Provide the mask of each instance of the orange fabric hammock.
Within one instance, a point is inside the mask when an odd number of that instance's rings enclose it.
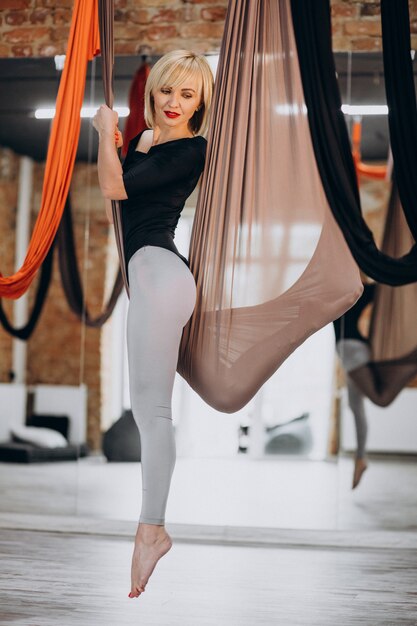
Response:
[[[45,258],[51,246],[60,223],[69,189],[77,150],[81,122],[80,113],[84,95],[87,62],[100,53],[97,0],[75,0],[65,62],[57,96],[55,117],[52,124],[45,169],[40,211],[35,224],[25,259],[20,269],[13,275],[5,278],[0,272],[0,297],[16,299],[26,292]]]

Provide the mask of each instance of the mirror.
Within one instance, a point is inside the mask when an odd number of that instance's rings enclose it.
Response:
[[[177,457],[167,509],[169,523],[325,529],[364,527],[378,522],[379,476],[398,470],[402,476],[414,470],[402,460],[399,467],[384,459],[372,461],[373,468],[353,497],[350,488],[353,443],[352,418],[347,409],[340,373],[335,377],[334,328],[327,326],[304,343],[268,381],[249,404],[236,414],[222,414],[208,407],[177,374],[172,398]],[[138,520],[140,510],[141,472],[140,463],[107,459],[101,446],[107,433],[130,408],[125,340],[127,297],[123,291],[112,314],[101,330],[84,326],[66,302],[55,251],[53,276],[42,318],[18,361],[19,344],[0,329],[2,384],[11,384],[9,373],[20,363],[23,389],[19,401],[9,397],[6,412],[19,406],[19,423],[27,415],[68,415],[71,441],[78,451],[75,460],[41,463],[0,463],[3,510],[15,512],[75,515],[105,519]],[[6,275],[13,272],[16,246],[14,238],[18,180],[26,166],[31,171],[30,228],[39,209],[50,120],[33,119],[33,110],[55,102],[59,78],[53,59],[8,59],[0,61],[2,80],[9,84],[9,91],[2,90],[0,105],[5,122],[0,130],[2,203],[0,227],[11,235],[1,243],[1,271]],[[107,222],[97,178],[97,135],[87,117],[82,126],[71,190],[72,217],[78,266],[85,297],[83,316],[87,309],[93,318],[100,313],[111,292],[118,266],[113,231]],[[342,99],[347,105],[385,100],[381,54],[335,54]],[[386,117],[364,119],[362,148],[363,160],[386,160],[388,145]],[[381,237],[381,224],[388,193],[388,183],[373,181],[360,186],[364,212],[377,237]],[[115,106],[126,106],[132,77],[142,61],[139,56],[115,58]],[[199,188],[188,198],[174,238],[181,254],[187,256],[194,212]],[[84,106],[96,107],[104,101],[99,59],[89,64]],[[9,319],[13,319],[13,302],[3,302]],[[79,456],[86,441],[90,449],[89,455]],[[18,154],[31,157],[24,167]],[[302,258],[302,251],[295,251],[294,263]],[[338,406],[339,395],[342,407],[340,424]],[[402,526],[399,518],[389,522]],[[151,65],[157,58],[147,58]]]
[[[408,513],[411,502],[415,507],[415,457],[417,450],[417,442],[415,421],[416,391],[416,380],[407,386],[388,407],[379,407],[358,392],[353,391],[350,403],[346,385],[347,377],[338,363],[338,383],[340,398],[340,447],[338,468],[339,474],[339,506],[337,527],[343,529],[408,529],[410,522]],[[361,130],[360,150],[362,163],[392,168],[389,140],[389,134],[382,53],[351,53],[335,56],[339,83],[348,114],[347,119],[351,140]],[[379,179],[363,174],[359,175],[359,186],[362,209],[366,222],[373,233],[378,246],[382,245],[383,232],[391,191],[391,181],[389,176]],[[351,490],[355,457],[359,454],[362,446],[368,467],[355,491]],[[359,329],[363,336],[368,336],[372,309],[372,303],[365,308],[359,320]]]

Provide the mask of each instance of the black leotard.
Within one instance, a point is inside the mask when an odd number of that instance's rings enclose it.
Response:
[[[168,249],[176,254],[189,266],[188,260],[180,254],[174,243],[175,229],[186,200],[194,189],[204,168],[207,140],[201,136],[174,140],[152,146],[146,154],[135,149],[143,130],[130,141],[123,165],[123,180],[128,198],[121,201],[121,206],[126,268],[131,257],[140,248],[145,245],[154,245]]]

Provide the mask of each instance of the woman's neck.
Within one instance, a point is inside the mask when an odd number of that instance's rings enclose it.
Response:
[[[194,137],[194,134],[190,132],[189,128],[183,129],[185,128],[173,129],[169,128],[165,129],[161,129],[160,127],[156,127],[153,131],[152,144],[153,145],[173,140],[184,138],[190,138]]]

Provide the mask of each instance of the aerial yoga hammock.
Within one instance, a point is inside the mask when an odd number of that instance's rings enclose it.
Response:
[[[360,391],[375,404],[379,406],[388,406],[402,390],[417,374],[417,282],[409,285],[395,288],[378,284],[368,284],[358,302],[341,318],[334,322],[338,352],[351,378]],[[383,250],[388,254],[399,256],[405,250],[409,248],[412,238],[402,212],[397,189],[394,182],[392,189],[384,233]],[[374,300],[371,317],[369,337],[364,337],[357,326],[364,308]]]
[[[410,55],[410,29],[407,1],[401,1],[394,4],[384,0],[381,5],[385,81],[389,114],[389,126],[394,165],[395,178],[389,203],[382,247],[386,255],[398,258],[415,244],[417,227],[417,213],[416,209],[417,183],[415,173],[417,162],[417,108],[412,65]],[[369,336],[368,340],[359,334],[357,325],[366,297],[366,293],[342,319],[335,322],[336,338],[344,340],[343,357],[352,360],[349,375],[363,394],[379,406],[388,406],[398,394],[417,374],[417,326],[415,322],[417,310],[417,283],[394,288],[381,284],[366,289],[375,291]]]
[[[0,298],[0,321],[4,329],[12,336],[21,340],[28,340],[31,336],[36,328],[42,312],[46,299],[50,285],[52,276],[54,248],[55,240],[49,249],[46,257],[41,266],[40,276],[35,295],[33,307],[26,323],[22,326],[18,328],[14,326],[7,316]]]
[[[87,63],[99,52],[99,38],[97,16],[97,0],[75,0],[66,55],[66,59],[59,87],[56,105],[56,114],[52,123],[47,155],[42,193],[41,206],[22,267],[12,276],[5,277],[0,273],[0,296],[17,299],[27,290],[48,253],[57,232],[64,208],[65,201],[69,190],[75,160],[80,128],[80,114],[84,93]]]
[[[98,7],[97,0],[75,0],[65,62],[59,86],[56,104],[56,113],[52,123],[45,168],[41,205],[23,265],[14,275],[5,277],[0,273],[0,296],[16,299],[26,292],[40,267],[41,274],[32,312],[27,323],[21,328],[15,328],[8,319],[0,303],[0,321],[7,332],[23,340],[28,340],[33,332],[39,319],[46,297],[51,278],[52,268],[53,243],[58,232],[59,263],[64,291],[71,309],[87,326],[100,327],[110,317],[122,288],[122,279],[120,271],[116,278],[109,300],[101,314],[93,318],[86,307],[77,265],[73,238],[69,202],[69,190],[76,154],[80,128],[80,114],[84,93],[87,66],[87,62],[99,54]],[[60,222],[66,205],[65,219]]]
[[[330,43],[330,14],[328,0],[315,2],[312,17],[304,2],[281,0],[272,2],[240,0],[229,3],[215,86],[205,166],[200,187],[190,245],[190,267],[197,282],[197,302],[192,317],[183,332],[177,370],[208,404],[224,412],[233,412],[243,407],[280,365],[307,337],[349,309],[363,292],[358,269],[347,246],[346,239],[357,262],[374,278],[393,284],[406,284],[417,279],[417,247],[398,260],[379,252],[361,214],[353,161],[336,85],[331,84],[321,112],[321,94],[315,95],[308,83],[309,67],[313,57],[315,74],[323,60],[313,52],[318,38],[332,82],[335,76]],[[101,50],[106,104],[112,106],[112,2],[103,0],[100,4]],[[125,266],[121,233],[123,227],[117,202],[112,202],[121,267]],[[309,97],[307,120],[304,93]],[[318,27],[314,14],[320,4]],[[327,149],[335,153],[324,159]],[[296,25],[297,47],[293,29]]]
[[[69,192],[65,204],[63,216],[57,234],[59,265],[62,285],[67,301],[72,312],[79,317],[86,326],[96,328],[101,328],[111,315],[117,303],[119,296],[123,289],[123,279],[120,269],[117,273],[109,298],[102,311],[98,316],[92,317],[87,307],[84,294],[78,266],[72,219],[71,200]]]

